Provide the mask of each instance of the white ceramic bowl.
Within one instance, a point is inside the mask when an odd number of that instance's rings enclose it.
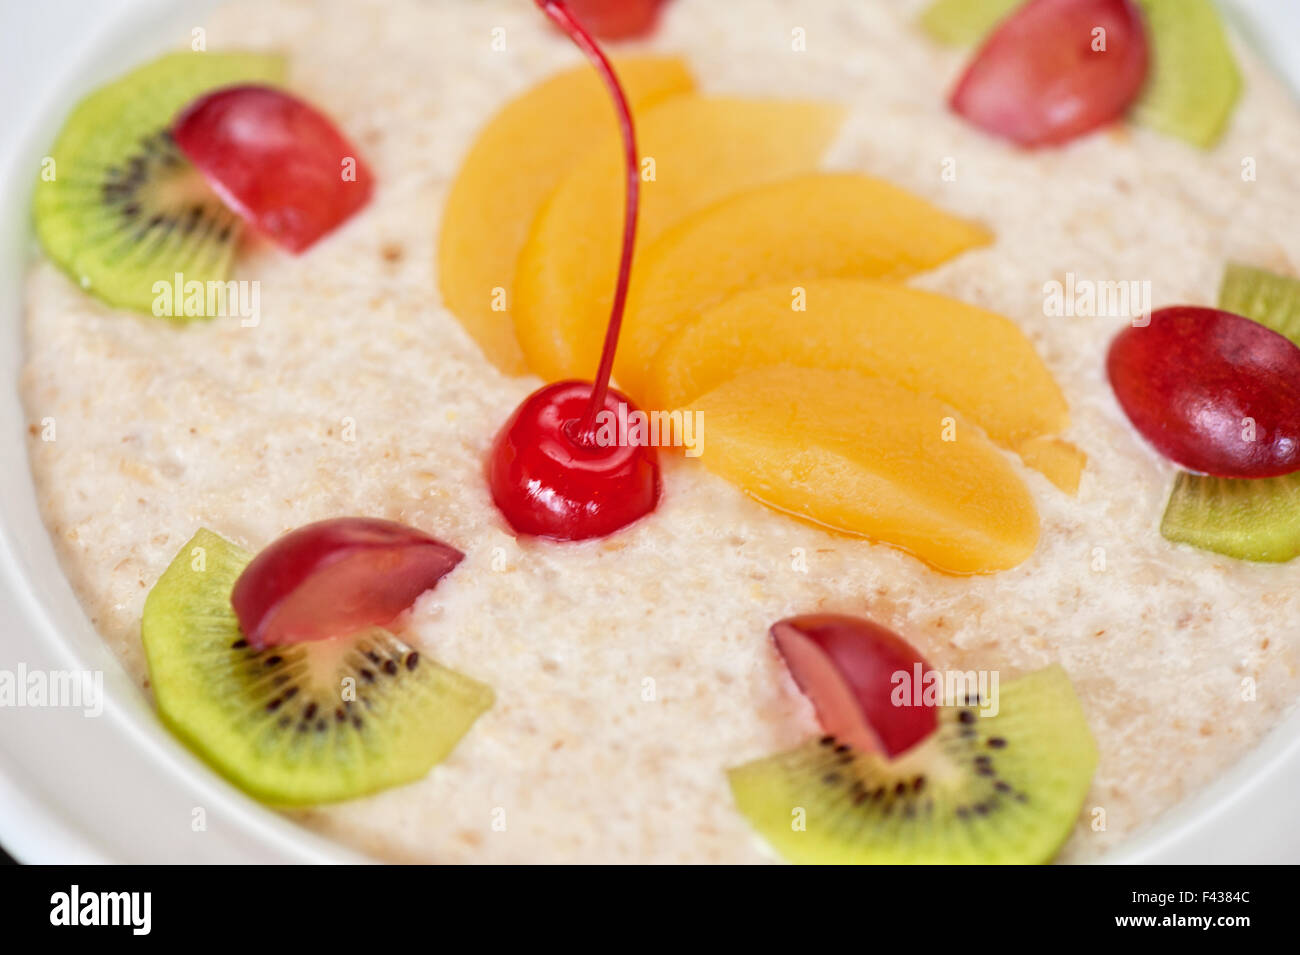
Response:
[[[265,862],[360,861],[360,857],[303,830],[245,796],[212,772],[169,734],[97,635],[66,582],[39,516],[25,453],[27,423],[17,398],[22,349],[21,278],[32,249],[29,202],[41,159],[70,106],[83,92],[154,51],[186,42],[213,0],[45,0],[38,4],[6,4],[0,15],[0,131],[0,396],[0,440],[6,452],[0,479],[0,670],[102,670],[106,700],[102,715],[87,719],[78,709],[0,708],[0,844],[24,862]],[[1214,785],[1183,804],[1109,857],[1116,862],[1300,862],[1300,828],[1294,824],[1294,793],[1300,790],[1300,717],[1297,713]],[[1230,6],[1240,28],[1300,88],[1300,5],[1293,0],[1235,0]],[[202,808],[207,828],[194,831],[194,810]]]

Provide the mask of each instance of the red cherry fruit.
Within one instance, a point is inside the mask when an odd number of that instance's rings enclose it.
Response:
[[[323,114],[284,91],[264,86],[244,85],[219,89],[201,97],[182,111],[173,124],[172,134],[180,150],[194,163],[225,203],[263,233],[293,253],[301,253],[368,203],[374,184],[372,173],[353,147]]]
[[[977,54],[950,97],[952,109],[982,129],[1026,147],[1062,144],[1119,118],[1139,94],[1148,71],[1148,46],[1144,21],[1132,0],[1032,0],[1001,23]]]
[[[277,539],[250,562],[234,585],[231,601],[247,642],[255,648],[326,639],[388,624],[461,562],[462,552],[420,531],[395,522],[356,517],[326,520],[301,527]]]
[[[1146,327],[1130,327],[1119,334],[1109,348],[1107,372],[1118,401],[1135,428],[1165,456],[1191,470],[1224,477],[1263,478],[1300,471],[1300,349],[1287,338],[1251,320],[1232,313],[1204,307],[1174,307],[1155,311]]]
[[[657,505],[661,485],[656,451],[652,447],[602,440],[602,435],[622,439],[627,435],[602,429],[601,413],[632,414],[636,407],[609,385],[630,280],[639,204],[640,170],[632,118],[624,91],[603,52],[562,0],[535,0],[540,8],[583,50],[603,78],[616,106],[623,138],[626,181],[626,198],[620,266],[601,360],[594,383],[567,381],[545,386],[528,397],[498,433],[490,453],[488,476],[494,502],[517,532],[565,540],[579,540],[605,536],[649,513]]]
[[[489,481],[494,500],[515,531],[560,540],[578,540],[608,535],[654,509],[661,491],[655,449],[645,446],[584,440],[577,430],[592,398],[592,384],[580,381],[564,381],[545,386],[526,399],[511,417],[496,440],[490,463]],[[618,422],[620,414],[631,414],[637,410],[625,396],[610,388],[605,395],[606,421]]]
[[[593,36],[607,40],[629,39],[649,34],[656,25],[660,11],[666,0],[566,0],[572,14]]]
[[[916,683],[932,668],[911,645],[891,631],[865,619],[839,615],[803,615],[782,620],[773,625],[770,632],[796,683],[814,705],[824,732],[861,751],[882,752],[893,759],[927,737],[937,727],[937,708],[917,703],[912,691],[922,689]],[[902,706],[894,703],[895,686],[905,687]],[[896,674],[906,674],[906,685],[896,679]]]

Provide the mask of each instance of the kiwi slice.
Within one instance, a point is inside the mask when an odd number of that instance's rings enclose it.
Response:
[[[1242,88],[1241,76],[1214,0],[1138,0],[1146,18],[1151,49],[1151,65],[1147,86],[1133,110],[1133,118],[1140,123],[1203,148],[1211,147],[1222,134]]]
[[[494,700],[489,687],[426,660],[392,634],[376,628],[353,636],[255,651],[246,645],[230,602],[231,589],[250,556],[212,531],[201,530],[181,550],[146,599],[141,632],[154,693],[162,719],[195,751],[247,792],[274,805],[302,805],[341,800],[418,779],[445,756]]]
[[[1231,263],[1227,267],[1219,296],[1219,308],[1251,319],[1285,336],[1300,347],[1300,279],[1283,276],[1246,265]]]
[[[1165,539],[1232,557],[1257,562],[1286,562],[1300,555],[1300,473],[1265,479],[1233,479],[1183,472],[1177,477],[1160,528]],[[1300,346],[1300,280],[1236,263],[1228,265],[1219,295],[1219,308],[1250,318],[1283,335]]]
[[[1016,8],[1024,4],[1025,0],[935,0],[920,17],[920,24],[934,39],[947,44],[965,46],[979,42]]]
[[[732,769],[729,775],[735,802],[757,831],[788,861],[811,864],[914,863],[1038,863],[1049,861],[1075,824],[1097,763],[1097,751],[1069,678],[1057,665],[1014,680],[999,689],[997,714],[982,718],[974,705],[942,707],[935,733],[894,760],[857,751],[829,736],[794,750]]]
[[[1178,475],[1162,521],[1161,532],[1166,539],[1239,559],[1261,562],[1286,562],[1300,555],[1300,473],[1265,479],[1232,479],[1183,472]]]
[[[169,130],[178,111],[207,91],[241,82],[278,83],[284,75],[284,59],[272,54],[183,52],[166,55],[93,92],[78,104],[66,121],[42,170],[34,197],[35,230],[48,256],[84,288],[110,305],[152,313],[157,281],[172,283],[177,272],[187,281],[221,281],[227,277],[243,221],[226,207],[174,144]]]

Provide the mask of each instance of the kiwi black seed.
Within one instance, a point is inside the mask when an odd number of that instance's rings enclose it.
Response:
[[[1235,479],[1183,473],[1177,477],[1162,521],[1161,532],[1166,539],[1240,559],[1262,562],[1286,562],[1300,555],[1300,473],[1265,479]],[[1254,320],[1300,344],[1300,280],[1244,265],[1231,263],[1226,270],[1219,298],[1219,307]]]
[[[220,536],[202,529],[181,551],[147,597],[141,630],[159,714],[191,747],[225,775],[257,797],[278,805],[299,805],[340,800],[419,778],[446,755],[494,699],[490,688],[425,659],[396,636],[379,628],[336,639],[255,650],[244,639],[230,603],[230,591],[250,557]]]
[[[48,256],[85,289],[111,305],[178,318],[190,317],[173,300],[167,310],[157,308],[156,282],[209,282],[227,279],[243,222],[219,200],[198,171],[181,155],[169,131],[177,112],[207,91],[241,82],[278,83],[284,74],[283,59],[272,54],[184,52],[166,55],[89,94],[70,114],[41,170],[34,199],[35,228]]]
[[[943,707],[935,733],[893,761],[874,753],[852,752],[847,764],[836,752],[838,741],[826,739],[731,770],[730,779],[735,802],[759,833],[789,861],[813,863],[1030,863],[1050,860],[1076,821],[1097,760],[1097,751],[1067,676],[1059,667],[1050,667],[1002,686],[995,716],[968,706]]]

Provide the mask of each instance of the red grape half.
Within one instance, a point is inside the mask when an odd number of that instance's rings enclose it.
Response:
[[[243,85],[223,88],[205,95],[184,109],[173,124],[172,134],[180,150],[194,163],[223,201],[259,230],[293,253],[301,253],[368,203],[375,182],[369,168],[329,119],[305,102],[281,90],[265,86]]]
[[[1212,308],[1183,306],[1154,311],[1148,325],[1127,328],[1111,343],[1106,367],[1117,400],[1136,429],[1166,457],[1191,470],[1222,477],[1249,478],[1275,477],[1300,470],[1300,349],[1287,338],[1247,318]]]
[[[790,617],[771,626],[771,634],[796,683],[813,704],[824,732],[859,750],[897,756],[927,737],[937,727],[937,709],[931,705],[918,705],[912,690],[931,667],[910,644],[889,630],[870,621],[850,616],[822,614]]]
[[[954,111],[985,130],[1026,147],[1062,144],[1119,118],[1139,95],[1147,74],[1149,53],[1144,20],[1132,0],[1033,0],[1003,21],[976,55],[949,100]]]
[[[392,521],[352,517],[327,520],[307,525],[282,536],[254,557],[233,586],[231,600],[246,640],[254,649],[345,636],[370,627],[387,625],[461,562],[462,552],[420,531]]]

